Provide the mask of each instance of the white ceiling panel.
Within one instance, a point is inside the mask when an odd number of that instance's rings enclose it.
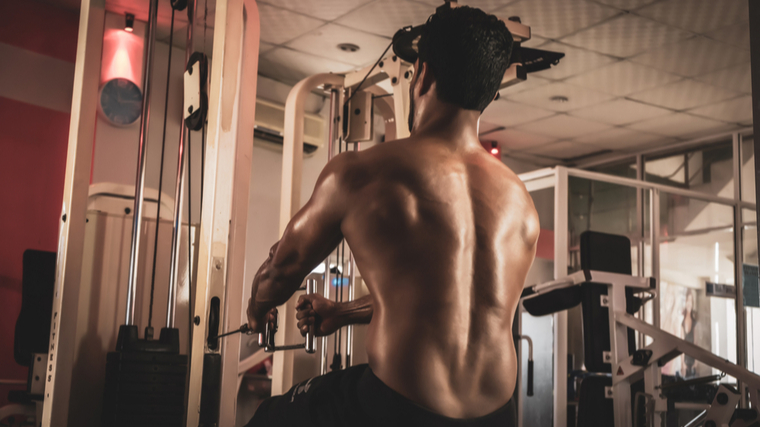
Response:
[[[566,83],[556,82],[525,91],[512,95],[508,95],[507,98],[514,101],[554,111],[567,111],[598,104],[609,100],[613,97],[610,95]],[[563,96],[567,98],[567,102],[560,102],[552,101],[551,98],[557,96]]]
[[[748,2],[744,0],[665,0],[637,10],[637,14],[660,22],[697,33],[703,33],[732,24],[746,21],[748,17]]]
[[[732,48],[723,43],[717,42],[701,36],[666,45],[631,58],[631,61],[676,74],[689,77],[707,73],[736,64],[749,61],[749,51]]]
[[[318,18],[324,20],[331,21],[373,0],[322,0],[316,1],[312,0],[308,1],[298,0],[259,0],[259,4],[266,3],[275,6]]]
[[[617,99],[600,104],[572,111],[570,115],[599,122],[615,125],[623,125],[664,115],[669,115],[671,111],[657,107],[636,102],[624,99]]]
[[[404,0],[376,0],[371,3],[357,9],[340,18],[336,22],[342,25],[386,37],[391,37],[404,26],[424,24],[431,14],[435,13],[435,7],[427,4]]]
[[[632,56],[668,43],[672,43],[689,36],[688,32],[630,14],[624,15],[565,38],[561,41],[569,44],[602,53],[623,58]]]
[[[459,0],[457,4],[467,6],[478,8],[488,13],[493,14],[497,10],[502,8],[519,0]],[[443,0],[417,0],[431,5],[437,7],[443,4]],[[504,16],[498,13],[497,16],[504,19],[508,18],[508,16]]]
[[[685,139],[702,135],[723,131],[734,127],[725,123],[691,115],[682,113],[673,113],[673,114],[652,119],[632,124],[627,127],[634,130],[667,136]]]
[[[613,64],[587,72],[567,80],[568,83],[589,88],[618,96],[623,96],[666,84],[679,80],[678,76],[627,61],[620,61]]]
[[[752,123],[752,96],[744,96],[735,99],[705,106],[689,111],[692,114],[733,123]]]
[[[595,146],[568,141],[562,141],[557,143],[536,147],[524,151],[529,153],[561,160],[567,159],[571,159],[591,154],[597,152],[602,151],[603,149]]]
[[[538,134],[511,129],[506,129],[499,131],[490,133],[481,137],[481,141],[497,141],[502,149],[516,151],[523,150],[549,144],[557,141],[557,139]]]
[[[629,98],[655,105],[678,110],[685,110],[712,103],[715,103],[739,96],[737,92],[726,90],[710,85],[690,79],[685,79],[680,81],[638,93],[630,95]]]
[[[574,75],[598,68],[616,61],[614,58],[587,50],[577,48],[569,45],[553,42],[540,45],[539,49],[565,53],[565,57],[561,59],[559,64],[547,70],[544,70],[533,74],[541,77],[555,80],[564,79]]]
[[[259,63],[259,74],[287,83],[293,84],[308,76],[321,73],[342,73],[354,69],[353,65],[339,62],[307,54],[302,52],[280,47],[273,50],[261,56]]]
[[[716,30],[710,32],[704,35],[710,38],[732,45],[734,47],[745,50],[750,50],[750,43],[749,22],[746,23],[738,23]]]
[[[519,126],[515,129],[523,131],[551,137],[558,139],[569,139],[578,137],[584,135],[598,132],[610,128],[610,125],[604,124],[562,114],[543,119]]]
[[[574,142],[593,145],[597,147],[615,150],[632,151],[647,148],[656,145],[661,145],[671,143],[675,141],[673,138],[631,130],[631,129],[617,127],[604,131],[575,138]]]
[[[619,10],[585,0],[522,0],[494,12],[500,17],[519,16],[524,24],[530,26],[533,33],[545,38],[556,39],[598,23],[619,13]]]
[[[288,10],[282,9],[266,4],[260,4],[259,8],[261,28],[261,40],[275,44],[281,44],[308,32],[324,24],[324,21],[302,15]]]
[[[502,128],[502,126],[484,121],[481,118],[478,131],[479,135],[487,134],[487,133],[491,132],[496,129]]]
[[[510,127],[529,122],[544,118],[555,114],[556,112],[516,103],[505,99],[501,99],[491,103],[485,110],[481,116],[482,120],[502,126],[506,127]]]
[[[695,79],[716,86],[730,90],[750,94],[752,90],[751,85],[751,67],[750,63],[746,63],[727,68],[704,75],[695,77]]]
[[[369,63],[374,63],[390,43],[390,39],[363,32],[336,24],[327,24],[288,43],[288,47],[315,55],[359,66]],[[345,52],[337,47],[342,43],[349,43],[359,46],[359,50],[355,52]]]
[[[639,8],[643,6],[651,3],[658,0],[595,0],[596,2],[601,3],[627,11],[631,11]]]

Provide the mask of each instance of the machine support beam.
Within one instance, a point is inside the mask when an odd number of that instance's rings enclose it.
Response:
[[[85,234],[85,224],[95,129],[105,14],[105,0],[86,0],[81,3],[75,68],[62,208],[59,225],[57,259],[47,376],[41,426],[67,426],[77,330],[79,291]]]
[[[301,207],[301,190],[303,151],[304,119],[304,106],[307,96],[320,85],[327,85],[337,87],[343,87],[344,77],[333,74],[318,74],[303,79],[292,88],[288,96],[285,107],[285,114],[283,144],[283,160],[280,211],[279,234],[282,235],[290,220]],[[275,353],[273,359],[273,370],[272,395],[284,394],[293,384],[293,369],[294,357],[293,352],[281,351]],[[293,326],[295,315],[295,302],[292,297],[280,310],[280,333],[276,334],[276,346],[281,346],[288,342],[292,342],[297,339],[298,331]],[[325,270],[329,272],[329,262]]]

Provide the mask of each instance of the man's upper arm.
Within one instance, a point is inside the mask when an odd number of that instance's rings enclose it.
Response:
[[[341,225],[346,213],[348,194],[346,194],[348,186],[344,183],[347,170],[356,155],[355,153],[343,153],[328,163],[320,174],[311,198],[306,204],[290,221],[272,257],[270,266],[278,276],[301,279],[330,254],[342,238]]]

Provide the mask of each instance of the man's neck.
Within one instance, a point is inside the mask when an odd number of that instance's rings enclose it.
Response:
[[[467,110],[448,103],[438,101],[427,105],[424,111],[417,118],[418,122],[415,126],[412,132],[412,136],[426,136],[430,137],[441,136],[453,142],[476,142],[478,139],[478,121],[481,114],[474,110]]]

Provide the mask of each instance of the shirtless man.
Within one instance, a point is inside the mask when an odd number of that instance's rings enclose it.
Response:
[[[265,400],[248,426],[429,425],[514,426],[514,414],[510,402],[516,385],[517,361],[511,330],[513,318],[528,270],[533,262],[539,230],[538,216],[526,188],[513,172],[483,149],[478,138],[479,116],[494,98],[509,61],[512,38],[502,21],[477,9],[462,7],[453,9],[441,8],[426,24],[411,85],[410,138],[380,144],[366,151],[343,153],[327,164],[319,178],[310,201],[296,214],[256,275],[248,310],[250,327],[260,332],[274,307],[287,301],[305,278],[345,237],[371,296],[339,306],[317,296],[301,297],[298,316],[302,334],[313,323],[322,336],[349,322],[369,322],[366,347],[370,363],[316,377],[293,388],[287,394]]]

